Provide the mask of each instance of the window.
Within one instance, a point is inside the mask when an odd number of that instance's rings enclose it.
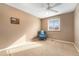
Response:
[[[58,17],[54,18],[50,18],[48,21],[48,31],[60,31],[60,18]]]

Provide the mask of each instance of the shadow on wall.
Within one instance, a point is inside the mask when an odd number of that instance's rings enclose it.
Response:
[[[40,29],[40,20],[34,16],[31,15],[27,13],[24,13],[24,12],[14,8],[6,5],[4,4],[0,4],[0,49],[7,48],[8,47],[12,47],[20,45],[22,45],[22,43],[27,43],[24,41],[31,41],[31,39],[37,35],[37,33]],[[15,25],[17,24],[11,24],[10,21],[10,17],[12,17],[12,16],[20,19],[20,24]],[[25,39],[22,39],[23,38]]]

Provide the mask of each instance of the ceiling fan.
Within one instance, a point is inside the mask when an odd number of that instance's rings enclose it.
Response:
[[[58,6],[62,4],[60,3],[46,3],[47,8],[45,9],[58,13],[56,12],[60,12],[58,11],[53,9],[53,8]]]

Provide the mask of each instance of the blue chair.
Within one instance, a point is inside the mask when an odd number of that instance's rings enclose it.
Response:
[[[40,40],[46,40],[47,36],[46,32],[42,30],[38,32],[39,41]]]

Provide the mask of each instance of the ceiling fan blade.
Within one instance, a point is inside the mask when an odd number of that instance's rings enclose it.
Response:
[[[47,3],[47,9],[51,11],[56,12],[56,13],[60,11],[58,11],[53,9],[53,7],[55,7],[59,5],[61,5],[61,3]]]
[[[47,9],[53,8],[58,6],[62,4],[63,3],[47,3]]]
[[[52,8],[56,7],[62,4],[63,3],[56,3],[52,5],[52,3],[50,4],[51,8]]]
[[[50,3],[47,3],[47,9],[48,9],[52,8],[50,7]]]
[[[60,11],[58,11],[53,9],[49,9],[49,10],[57,13],[58,12]]]

